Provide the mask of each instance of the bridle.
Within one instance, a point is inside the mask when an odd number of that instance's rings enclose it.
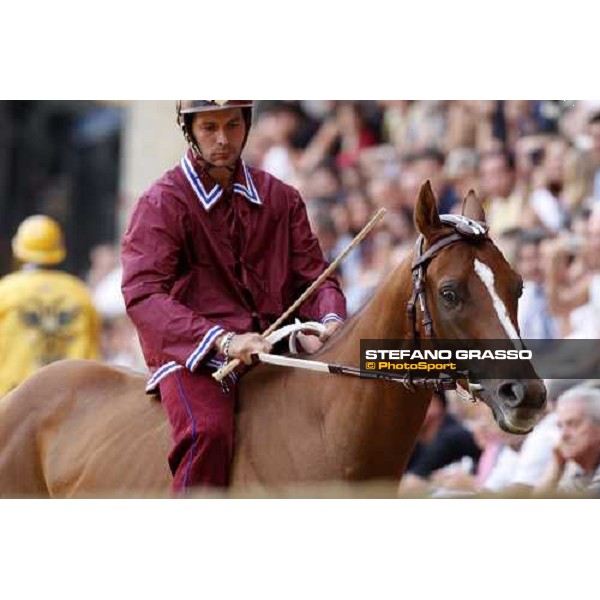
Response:
[[[417,301],[421,311],[421,321],[425,335],[429,339],[434,339],[433,320],[427,303],[426,292],[426,276],[427,268],[432,260],[444,249],[458,242],[464,241],[473,244],[478,244],[489,239],[487,224],[469,218],[461,215],[440,215],[441,224],[451,227],[452,232],[438,240],[423,253],[425,237],[421,234],[417,240],[415,248],[415,255],[411,267],[413,282],[413,293],[407,305],[407,315],[414,341],[418,341],[421,336],[417,326]],[[405,382],[405,386],[424,385],[435,389],[456,390],[462,399],[474,401],[471,391],[478,388],[478,384],[472,384],[469,380],[468,372],[465,372],[465,378],[470,390],[462,395],[458,390],[456,379],[452,378],[450,382],[441,375],[437,378],[424,378],[418,382],[412,381],[410,375]]]
[[[458,242],[464,241],[476,244],[488,239],[488,228],[486,224],[461,215],[440,215],[441,223],[451,227],[453,232],[438,240],[423,253],[423,247],[425,239],[421,234],[416,243],[414,260],[411,267],[413,282],[413,292],[410,300],[407,305],[407,315],[415,342],[420,339],[420,332],[418,332],[416,314],[418,300],[421,311],[423,328],[426,337],[430,339],[434,337],[433,322],[427,303],[426,294],[426,272],[430,262],[444,249]]]
[[[423,326],[426,336],[430,339],[434,337],[433,322],[426,302],[426,272],[431,260],[447,247],[461,241],[477,244],[489,239],[487,225],[464,216],[454,215],[441,215],[440,219],[443,225],[450,227],[452,232],[438,240],[423,253],[423,248],[425,239],[422,234],[417,240],[414,259],[411,268],[414,287],[412,296],[407,306],[408,317],[413,333],[413,340],[418,341],[421,336],[416,326],[417,301],[421,309]],[[438,392],[454,389],[462,400],[475,401],[471,392],[482,388],[479,384],[470,382],[468,372],[456,372],[451,375],[441,372],[435,377],[413,377],[410,371],[405,375],[398,375],[391,373],[365,370],[356,367],[266,354],[253,355],[256,361],[287,367],[292,367],[314,371],[401,383],[406,388],[412,390],[419,388],[431,388]],[[466,380],[469,390],[462,393],[457,387],[458,379]]]

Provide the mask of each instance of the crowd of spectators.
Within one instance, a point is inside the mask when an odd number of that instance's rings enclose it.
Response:
[[[484,204],[492,236],[525,283],[519,309],[519,326],[523,339],[600,339],[600,101],[274,101],[259,104],[245,159],[263,168],[299,189],[307,205],[313,227],[328,258],[333,259],[381,206],[389,210],[384,223],[346,259],[339,272],[351,313],[356,312],[376,286],[413,247],[416,237],[412,215],[420,184],[430,179],[442,213],[459,212],[464,195],[473,188]],[[600,415],[595,381],[548,380],[551,398],[548,416],[530,437],[501,434],[486,407],[464,409],[454,396],[434,399],[402,488],[458,492],[515,490],[524,493],[554,489],[600,491],[600,476],[595,474],[600,461]],[[578,438],[572,432],[580,426]],[[586,448],[572,449],[578,443]]]
[[[384,224],[342,265],[341,276],[351,312],[355,312],[378,282],[413,246],[416,236],[412,221],[412,212],[420,185],[429,178],[443,214],[459,211],[463,197],[473,188],[484,203],[492,235],[513,265],[523,272],[527,283],[520,316],[523,337],[599,337],[600,329],[600,247],[600,103],[571,101],[276,101],[259,103],[245,158],[298,188],[307,204],[313,225],[328,257],[333,258],[380,206],[389,209]]]

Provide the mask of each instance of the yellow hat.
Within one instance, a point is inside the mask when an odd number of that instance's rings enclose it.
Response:
[[[23,262],[45,265],[58,264],[64,260],[66,253],[62,232],[58,223],[49,217],[42,215],[35,215],[24,220],[19,227],[15,236],[12,241],[12,247],[15,257]]]

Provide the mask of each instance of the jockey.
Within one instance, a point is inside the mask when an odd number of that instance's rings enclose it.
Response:
[[[66,253],[60,226],[52,219],[46,216],[38,215],[27,218],[19,227],[12,244],[14,257],[24,264],[23,269],[0,279],[0,397],[39,368],[54,361],[67,358],[94,359],[98,357],[98,320],[90,295],[82,282],[69,274],[49,268],[63,261]]]
[[[177,103],[177,120],[189,147],[179,164],[156,182],[137,202],[123,241],[122,256],[124,271],[122,288],[129,315],[137,328],[147,364],[152,372],[146,391],[159,391],[172,427],[173,446],[169,456],[174,491],[181,492],[192,485],[227,486],[233,454],[234,416],[237,377],[234,373],[223,386],[210,376],[227,359],[237,358],[249,365],[253,353],[271,351],[270,344],[260,336],[326,268],[325,258],[308,222],[305,205],[297,191],[264,171],[247,165],[240,157],[249,133],[252,117],[252,101],[185,100]],[[345,299],[336,279],[330,276],[297,313],[301,319],[319,321],[327,326],[321,341],[330,336],[346,317]]]

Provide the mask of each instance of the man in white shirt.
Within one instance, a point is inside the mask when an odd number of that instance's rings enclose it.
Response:
[[[567,492],[600,493],[600,390],[583,384],[569,390],[559,397],[556,410],[558,427],[560,432],[559,444],[554,448],[554,460],[546,475],[544,482],[540,487],[540,491],[549,492],[555,490]]]
[[[541,483],[553,459],[554,449],[559,442],[560,436],[555,409],[557,399],[568,390],[585,382],[585,380],[577,379],[548,379],[544,381],[547,391],[547,414],[531,433],[527,436],[520,449],[514,467],[510,488],[513,493],[528,493]]]

